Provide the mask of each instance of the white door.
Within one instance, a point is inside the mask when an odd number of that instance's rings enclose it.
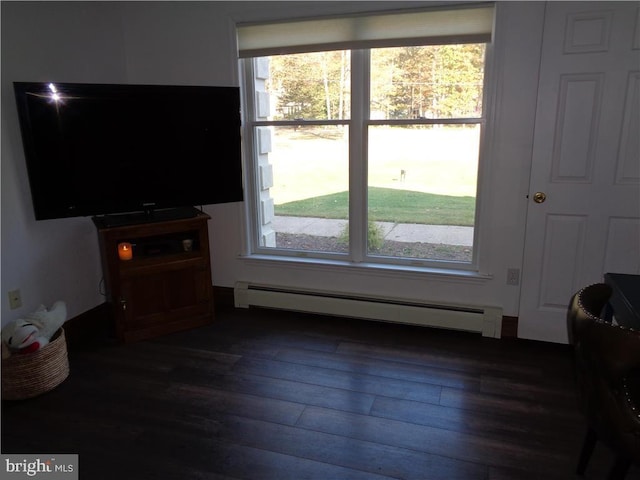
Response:
[[[530,186],[518,332],[518,337],[567,343],[566,312],[571,295],[582,286],[602,281],[604,272],[640,273],[640,10],[638,2],[548,2],[546,8]]]

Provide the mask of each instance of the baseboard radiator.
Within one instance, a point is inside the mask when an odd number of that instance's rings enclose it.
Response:
[[[234,307],[245,308],[252,306],[374,320],[476,332],[488,337],[500,338],[502,325],[502,309],[498,307],[441,304],[437,305],[384,297],[370,297],[326,291],[306,290],[284,287],[254,284],[247,282],[237,282],[234,288]]]

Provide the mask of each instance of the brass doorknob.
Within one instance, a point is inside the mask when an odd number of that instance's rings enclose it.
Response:
[[[543,203],[546,199],[546,194],[542,192],[536,192],[533,197],[534,202],[537,203]]]

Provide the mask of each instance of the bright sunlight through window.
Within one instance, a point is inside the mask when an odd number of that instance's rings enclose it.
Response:
[[[249,109],[254,181],[255,252],[411,265],[448,264],[471,264],[474,259],[474,236],[481,137],[485,121],[483,106],[485,43],[416,46],[289,54],[245,59],[245,72],[251,105]]]

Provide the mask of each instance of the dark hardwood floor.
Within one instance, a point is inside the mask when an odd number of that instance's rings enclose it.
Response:
[[[275,311],[227,309],[218,313],[216,324],[135,344],[90,346],[70,352],[71,376],[55,390],[31,400],[2,402],[2,453],[78,453],[80,478],[89,480],[112,479],[257,479],[322,479],[562,480],[578,478],[573,474],[585,427],[576,406],[569,347],[517,340],[495,340],[467,333]],[[587,479],[604,479],[614,457],[599,444],[586,474]],[[633,467],[626,479],[640,479],[639,469]]]

